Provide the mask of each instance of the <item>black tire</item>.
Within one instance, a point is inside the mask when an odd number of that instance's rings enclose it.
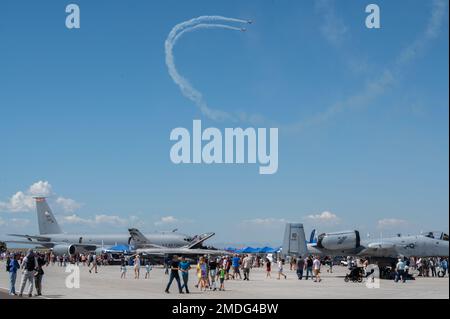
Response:
[[[363,282],[363,277],[361,276],[358,277],[358,282],[361,283]]]
[[[345,282],[349,282],[349,278],[347,275],[344,279]]]
[[[444,271],[439,271],[437,274],[439,278],[443,278],[445,275]]]

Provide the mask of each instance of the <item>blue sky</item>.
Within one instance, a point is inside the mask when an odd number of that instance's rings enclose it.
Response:
[[[132,1],[76,1],[81,10],[81,29],[69,31],[65,26],[65,7],[70,1],[6,1],[0,4],[0,197],[0,237],[9,232],[37,232],[36,218],[28,199],[36,189],[46,192],[65,231],[119,232],[136,225],[146,231],[177,228],[188,233],[216,231],[215,243],[280,244],[285,221],[304,222],[308,233],[313,227],[322,231],[356,229],[375,235],[400,232],[413,233],[430,229],[449,229],[449,184],[448,1],[375,1],[381,8],[381,30],[370,30],[365,27],[365,1]],[[202,92],[210,107],[228,112],[245,112],[263,117],[260,127],[279,127],[279,171],[271,176],[259,175],[256,165],[174,165],[169,158],[171,130],[177,127],[191,128],[193,119],[201,119],[204,126],[225,127],[250,126],[246,123],[216,122],[207,118],[182,94],[169,75],[165,63],[164,42],[172,28],[179,23],[203,15],[216,15],[255,20],[246,33],[227,30],[200,30],[185,35],[174,49],[178,71]]]

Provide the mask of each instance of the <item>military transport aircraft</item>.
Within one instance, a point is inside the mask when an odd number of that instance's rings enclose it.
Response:
[[[39,230],[39,235],[13,234],[7,235],[25,239],[20,241],[16,240],[5,241],[9,243],[33,245],[50,249],[56,254],[61,255],[66,254],[71,255],[79,253],[93,252],[102,253],[112,246],[123,245],[131,245],[135,248],[140,248],[138,243],[133,243],[132,239],[127,233],[114,235],[108,234],[96,234],[92,235],[86,234],[69,234],[63,233],[54,216],[51,209],[48,204],[45,197],[35,197]],[[166,232],[155,232],[144,236],[153,243],[162,247],[171,248],[183,247],[187,245],[193,247],[199,245],[206,240],[214,235],[214,233],[209,233],[196,236],[190,236],[173,231]]]

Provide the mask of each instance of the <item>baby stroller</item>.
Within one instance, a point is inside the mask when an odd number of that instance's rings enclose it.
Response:
[[[359,283],[363,282],[364,275],[364,271],[362,267],[353,267],[350,269],[350,273],[345,275],[344,281],[347,282],[351,281],[354,282],[359,282]]]

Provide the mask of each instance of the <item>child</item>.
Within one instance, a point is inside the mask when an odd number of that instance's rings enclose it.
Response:
[[[152,269],[152,267],[148,262],[145,267],[146,270],[145,279],[149,279],[150,277],[150,272]]]
[[[126,265],[125,261],[123,261],[120,268],[121,272],[121,279],[125,279],[126,277],[126,271],[127,273]]]
[[[224,284],[226,273],[226,272],[223,266],[220,266],[219,270],[219,274],[220,286],[219,291],[223,291],[225,290],[224,288]]]

